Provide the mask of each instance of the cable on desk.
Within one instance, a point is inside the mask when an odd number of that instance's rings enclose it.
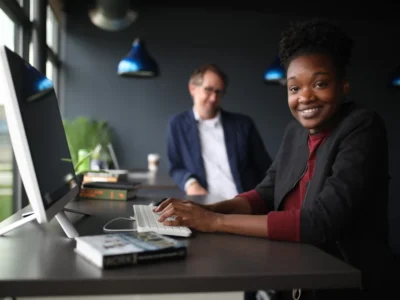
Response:
[[[120,219],[132,221],[133,221],[137,220],[132,216],[128,218],[124,217],[118,217],[111,220],[104,225],[103,230],[103,231],[108,232],[131,232],[136,231],[138,230],[133,228],[127,229],[110,229],[106,228],[107,226],[108,225],[113,222]]]

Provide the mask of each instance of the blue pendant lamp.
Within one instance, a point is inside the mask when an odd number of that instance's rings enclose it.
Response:
[[[37,69],[30,65],[26,64],[26,68],[27,68],[29,72],[28,75],[32,80],[33,78],[33,86],[31,86],[27,87],[26,91],[27,99],[28,102],[36,100],[40,98],[54,90],[53,82],[45,76],[39,72],[38,71]]]
[[[154,77],[158,75],[158,68],[157,64],[153,58],[148,54],[147,50],[143,41],[138,38],[133,41],[132,47],[127,56],[123,58],[120,62],[118,66],[118,75],[125,77]]]
[[[273,63],[267,68],[264,74],[264,82],[267,84],[274,84],[285,85],[286,83],[286,73],[280,62],[279,56],[277,56]]]
[[[391,79],[391,84],[392,86],[400,88],[400,67],[398,67]]]
[[[53,82],[49,79],[45,77],[44,77],[37,82],[37,86],[36,87],[38,91],[42,91],[46,90],[54,88],[53,87]]]

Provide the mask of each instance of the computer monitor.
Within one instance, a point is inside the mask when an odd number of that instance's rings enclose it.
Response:
[[[18,55],[3,45],[0,49],[0,66],[1,96],[4,103],[6,117],[11,141],[16,161],[33,213],[26,217],[0,230],[0,236],[16,228],[33,220],[37,220],[38,223],[47,223],[55,216],[67,236],[71,238],[80,235],[64,213],[65,206],[79,194],[80,187],[77,182],[66,137],[53,83],[36,69]]]

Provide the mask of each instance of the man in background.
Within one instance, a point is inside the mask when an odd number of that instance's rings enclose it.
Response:
[[[178,186],[189,195],[198,195],[213,194],[228,199],[238,194],[254,188],[264,177],[271,163],[271,158],[267,152],[257,129],[252,119],[245,115],[226,111],[221,108],[221,101],[226,91],[228,79],[225,73],[215,64],[206,64],[194,70],[189,81],[189,92],[193,100],[193,107],[186,111],[176,114],[168,120],[167,150],[169,165],[169,173]]]

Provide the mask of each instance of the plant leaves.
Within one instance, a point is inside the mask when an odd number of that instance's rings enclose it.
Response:
[[[108,150],[107,145],[112,142],[112,131],[108,123],[103,120],[94,120],[83,116],[79,116],[72,120],[63,120],[64,127],[72,161],[76,169],[83,161],[78,161],[78,152],[80,149],[84,149],[90,152],[94,150],[97,145],[101,145],[102,147],[101,154],[98,156],[105,157],[109,162],[111,156]]]

